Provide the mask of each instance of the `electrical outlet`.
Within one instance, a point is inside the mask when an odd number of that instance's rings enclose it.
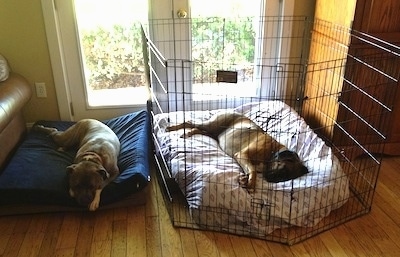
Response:
[[[45,83],[35,83],[36,93],[37,97],[40,98],[46,98],[47,96],[46,87]]]

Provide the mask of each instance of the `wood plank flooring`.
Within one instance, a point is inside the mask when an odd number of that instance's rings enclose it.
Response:
[[[152,257],[161,256],[184,257],[199,256],[334,256],[398,256],[400,249],[400,157],[386,157],[383,162],[371,213],[344,224],[293,246],[289,246],[250,238],[213,232],[176,228],[172,226],[162,197],[160,193],[156,179],[152,179],[146,205],[94,212],[76,213],[56,213],[0,217],[0,256],[10,257],[15,256],[80,256],[84,257],[93,256],[99,257],[104,256],[147,256]]]

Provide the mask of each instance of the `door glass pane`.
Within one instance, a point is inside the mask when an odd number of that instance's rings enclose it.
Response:
[[[255,96],[257,88],[254,78],[255,71],[254,71],[257,54],[256,47],[262,42],[256,42],[258,30],[258,22],[259,18],[262,14],[261,7],[262,0],[223,0],[219,1],[211,0],[191,0],[190,3],[192,20],[191,24],[192,28],[192,53],[194,82],[193,86],[194,100],[213,100],[228,94],[231,96]],[[215,70],[233,71],[237,73],[237,83],[217,83],[218,79]]]
[[[140,21],[147,21],[148,8],[147,0],[75,0],[75,10],[79,39],[82,64],[85,81],[86,92],[88,107],[113,106],[122,106],[138,104],[144,104],[147,98],[147,93],[145,85],[144,66],[142,52],[140,28]]]

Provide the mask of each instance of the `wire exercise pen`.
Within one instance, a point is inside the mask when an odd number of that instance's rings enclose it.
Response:
[[[244,33],[236,27],[231,40],[225,26],[234,26],[224,19],[197,20],[193,19],[169,20],[153,20],[148,25],[148,34],[145,38],[146,46],[144,50],[150,82],[151,100],[149,107],[153,122],[154,153],[161,187],[172,222],[174,226],[225,232],[289,244],[294,244],[366,213],[370,211],[381,162],[380,155],[383,149],[400,71],[400,52],[398,48],[374,37],[320,20],[309,22],[306,17],[260,17],[250,39],[239,39]],[[310,172],[300,178],[280,183],[271,183],[258,179],[256,190],[252,192],[239,185],[238,178],[242,172],[241,167],[218,147],[218,142],[208,136],[198,135],[184,139],[180,137],[185,131],[169,132],[165,130],[168,125],[191,121],[204,122],[219,110],[234,110],[247,116],[266,132],[289,149],[297,152]],[[231,55],[239,49],[245,49],[250,41],[255,47],[247,57]],[[194,36],[193,28],[210,27],[212,23],[217,25],[216,33],[204,30],[202,36]],[[248,19],[239,22],[255,22]]]

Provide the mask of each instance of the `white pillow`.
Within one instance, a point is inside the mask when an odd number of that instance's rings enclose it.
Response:
[[[6,80],[8,78],[9,74],[10,70],[9,72],[9,67],[6,59],[0,54],[0,82]]]

